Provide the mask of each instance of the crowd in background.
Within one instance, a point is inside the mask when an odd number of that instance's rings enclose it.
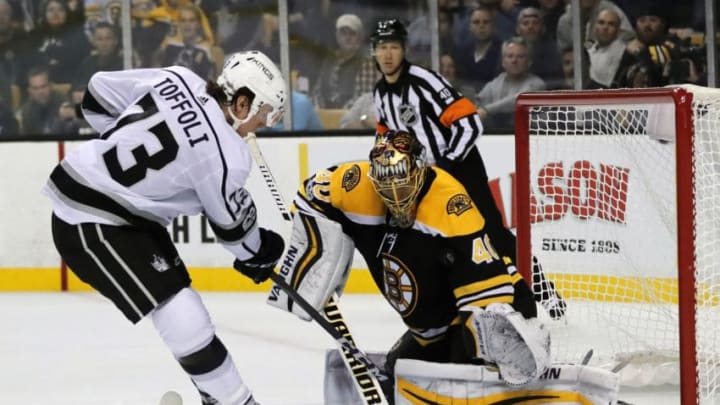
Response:
[[[707,84],[705,25],[705,0],[580,0],[582,58],[584,83],[574,84],[574,67],[572,13],[569,0],[438,0],[439,71],[464,94],[474,100],[486,128],[511,129],[514,100],[518,93],[535,90],[586,89],[659,86],[680,83]],[[0,136],[19,134],[82,134],[90,131],[76,110],[91,76],[96,71],[140,67],[184,65],[206,79],[214,79],[222,67],[225,54],[257,48],[281,62],[277,0],[132,0],[130,13],[132,50],[123,53],[122,0],[0,0]],[[369,29],[378,18],[398,17],[408,26],[408,60],[431,67],[431,41],[433,33],[427,2],[407,0],[288,0],[288,34],[292,90],[293,130],[314,130],[365,127],[350,124],[359,120],[342,116],[351,110],[372,127],[371,93],[379,74],[369,49]]]

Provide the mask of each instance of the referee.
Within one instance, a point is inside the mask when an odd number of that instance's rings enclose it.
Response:
[[[464,185],[472,199],[485,215],[489,233],[497,236],[493,241],[498,254],[511,259],[514,267],[516,260],[516,239],[514,234],[504,226],[501,215],[496,205],[488,184],[488,178],[482,158],[475,144],[483,129],[476,107],[472,101],[458,92],[446,79],[436,72],[411,63],[405,59],[407,31],[403,23],[397,19],[379,20],[370,38],[376,63],[382,74],[374,89],[373,99],[377,121],[377,134],[384,134],[387,130],[405,131],[415,136],[423,145],[428,152],[427,161],[449,172]],[[567,304],[558,294],[553,283],[545,277],[537,260],[533,257],[533,289],[536,301],[540,301],[554,319],[562,318]]]

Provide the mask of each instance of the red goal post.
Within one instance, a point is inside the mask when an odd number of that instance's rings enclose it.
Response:
[[[719,316],[720,276],[720,90],[689,86],[663,88],[524,93],[517,98],[515,122],[518,269],[530,281],[532,256],[536,255],[569,304],[565,320],[551,323],[554,361],[578,362],[584,349],[594,349],[600,366],[647,360],[665,366],[679,357],[678,376],[683,404],[720,402]],[[593,334],[602,336],[599,349],[591,342]]]

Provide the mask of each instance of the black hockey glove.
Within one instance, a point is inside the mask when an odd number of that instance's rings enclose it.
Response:
[[[274,231],[263,228],[259,228],[261,241],[260,249],[256,255],[250,259],[243,261],[236,259],[233,264],[234,268],[246,276],[252,279],[256,284],[260,284],[268,279],[275,266],[279,260],[284,250],[284,242],[281,236]]]

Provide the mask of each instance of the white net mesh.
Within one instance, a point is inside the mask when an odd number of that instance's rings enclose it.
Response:
[[[699,373],[699,397],[709,403],[720,403],[720,321],[720,90],[712,90],[693,87],[693,120],[695,128],[694,157],[695,157],[694,170],[696,232],[695,237],[695,268],[697,308],[696,313],[696,323],[697,357]]]
[[[638,385],[679,382],[677,202],[676,195],[675,105],[672,98],[652,99],[629,96],[611,104],[576,105],[559,96],[556,104],[531,107],[529,114],[529,150],[530,184],[520,187],[530,187],[531,250],[568,304],[564,319],[557,321],[547,320],[552,332],[554,361],[579,362],[590,348],[594,353],[590,364],[611,368],[629,362],[621,372],[623,384]],[[718,366],[718,334],[720,281],[720,91],[692,87],[695,134],[695,218],[697,321],[696,333],[701,397],[720,401]]]

